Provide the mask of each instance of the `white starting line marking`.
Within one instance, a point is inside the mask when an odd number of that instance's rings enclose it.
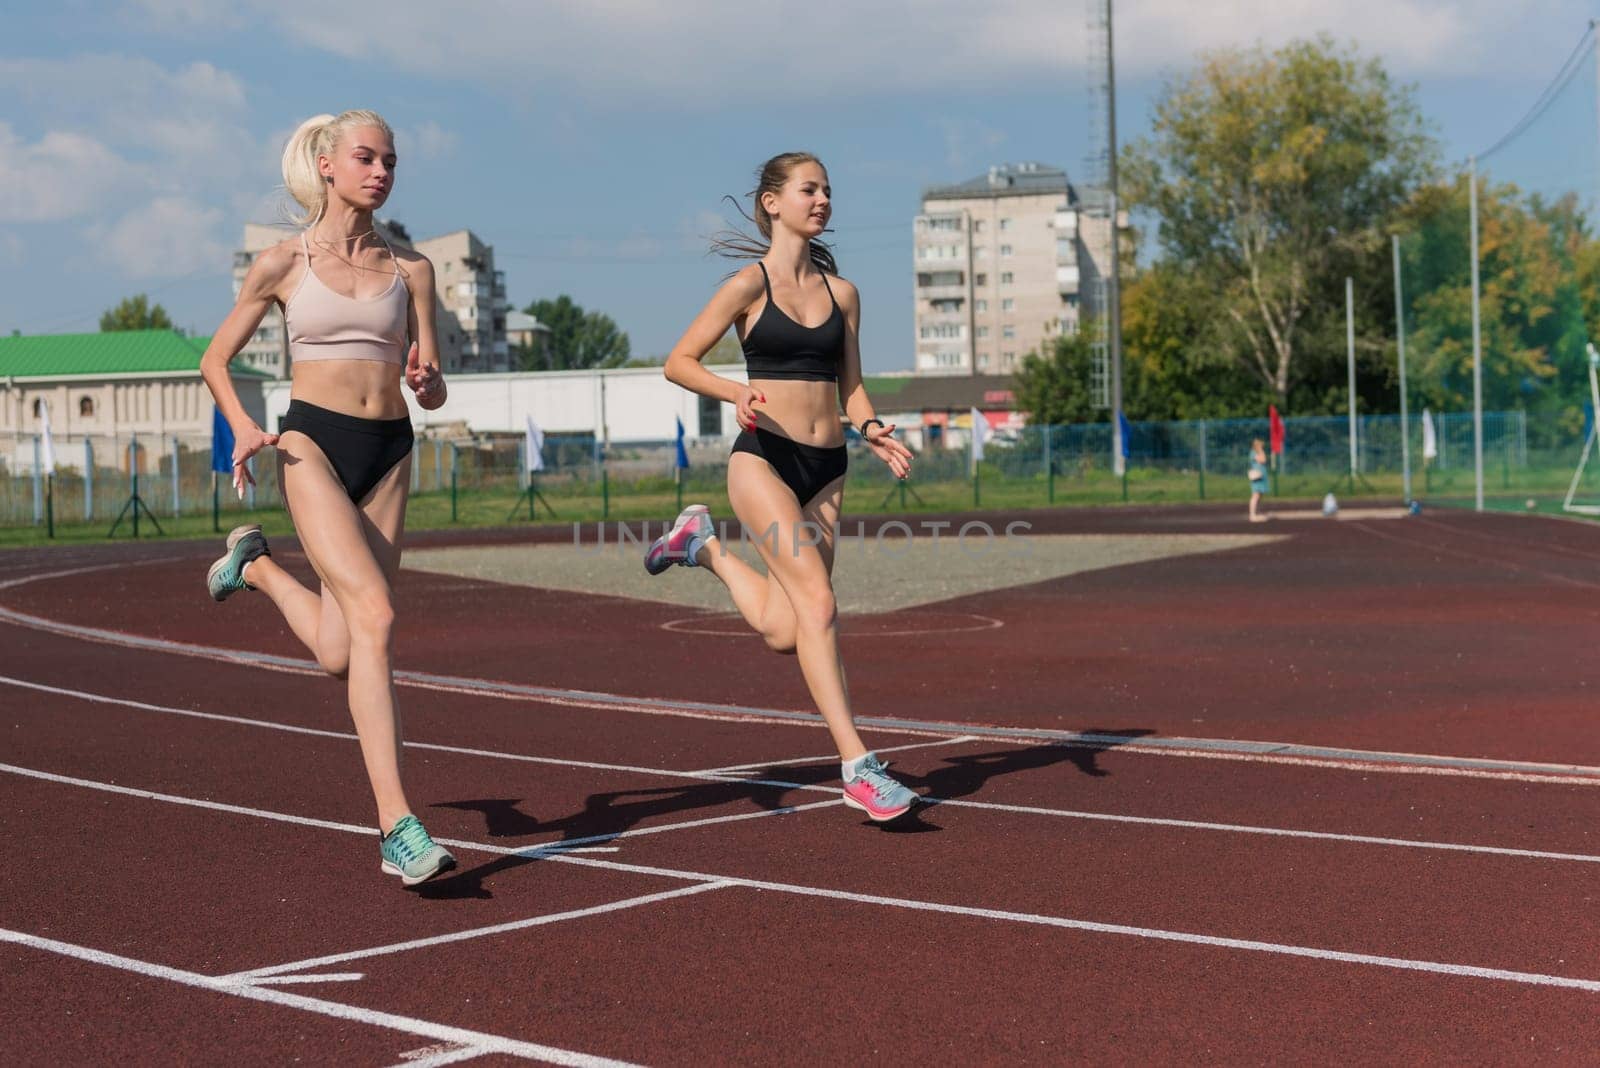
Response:
[[[732,887],[740,887],[879,906],[1219,948],[1435,974],[1600,993],[1600,980],[1387,956],[1169,930],[860,893],[826,888],[548,853],[541,858],[552,862]],[[364,1013],[346,1006],[306,999],[270,988],[230,985],[228,980],[135,961],[47,939],[0,929],[0,940],[8,940],[227,993],[285,1004]],[[182,805],[224,810],[300,825],[347,831],[370,837],[370,829],[261,810],[249,810],[207,801],[153,793],[0,764],[1,770],[51,781]],[[416,1027],[398,1027],[448,1041],[481,1046],[492,1052],[515,1052],[478,1041],[477,1034],[372,1012],[362,1021],[397,1020]],[[482,843],[440,838],[435,841],[460,849],[503,855],[517,851]],[[553,1055],[579,1057],[585,1056],[555,1049]],[[595,1059],[555,1063],[602,1063]]]
[[[478,1050],[578,1068],[605,1068],[630,1064],[584,1053],[304,996],[270,987],[237,984],[230,981],[0,927],[0,942],[7,942],[148,977],[223,994],[428,1038]]]
[[[1374,836],[1017,805],[993,802],[925,797],[925,804],[1027,815],[1348,843],[1600,864],[1600,856],[1540,850]],[[574,761],[406,741],[405,747],[560,766],[625,772],[637,774],[829,794],[832,800],[645,827],[580,838],[530,844],[503,851],[528,855],[586,847],[625,838],[793,813],[841,803],[837,787],[769,779],[747,779],[732,775]],[[0,676],[0,684],[8,684],[88,701],[158,713],[217,721],[231,724],[348,741],[356,741],[356,735],[238,717],[187,710],[54,687]],[[0,763],[0,770],[11,770],[21,774],[44,775]]]
[[[279,981],[298,981],[301,977],[284,974],[357,960],[472,939],[594,916],[726,888],[732,884],[725,882],[707,882],[625,899],[604,904],[488,926],[264,967],[226,975],[222,979],[251,983]]]
[[[230,977],[241,985],[292,984],[332,982],[349,982],[358,981],[364,978],[364,973],[354,972],[328,973],[297,975],[237,975]]]

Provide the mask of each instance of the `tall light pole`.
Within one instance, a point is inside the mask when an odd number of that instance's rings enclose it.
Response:
[[[1108,310],[1108,335],[1109,389],[1112,414],[1112,448],[1114,473],[1120,477],[1126,471],[1121,426],[1122,390],[1120,300],[1120,260],[1118,166],[1118,142],[1116,128],[1116,107],[1113,16],[1113,0],[1106,0],[1107,91],[1108,167],[1110,220],[1110,275],[1107,292]]]

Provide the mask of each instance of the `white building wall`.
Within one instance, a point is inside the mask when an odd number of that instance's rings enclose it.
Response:
[[[418,435],[446,437],[462,433],[523,433],[529,413],[545,434],[591,434],[615,444],[658,442],[676,438],[676,419],[682,419],[688,439],[705,440],[699,432],[699,396],[668,382],[659,367],[595,370],[464,375],[446,376],[449,398],[441,409],[429,412],[418,407],[410,390],[404,389]],[[265,388],[266,429],[272,432],[289,406],[291,382],[269,382]],[[732,404],[721,404],[720,438],[730,441],[739,432]],[[744,384],[747,380],[744,367],[720,365],[712,369],[721,376]],[[605,425],[601,425],[603,382]]]

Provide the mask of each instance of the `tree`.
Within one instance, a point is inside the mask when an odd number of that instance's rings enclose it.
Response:
[[[1480,321],[1482,342],[1484,406],[1489,409],[1517,408],[1551,417],[1534,421],[1542,431],[1553,420],[1571,432],[1583,424],[1581,406],[1588,396],[1584,346],[1590,335],[1584,319],[1595,311],[1596,244],[1573,197],[1551,202],[1524,196],[1512,185],[1480,184]],[[1417,228],[1402,241],[1402,270],[1408,293],[1407,339],[1414,390],[1421,402],[1443,410],[1462,410],[1473,402],[1468,184],[1464,177],[1449,186],[1432,187],[1418,195]]]
[[[1271,391],[1256,377],[1237,373],[1235,359],[1224,347],[1215,344],[1197,318],[1204,313],[1208,297],[1199,284],[1169,264],[1156,264],[1125,284],[1122,295],[1124,394],[1125,409],[1130,419],[1156,421],[1260,416],[1271,401]]]
[[[1275,52],[1227,50],[1207,55],[1197,71],[1166,86],[1158,102],[1151,135],[1131,146],[1124,165],[1127,198],[1159,219],[1159,243],[1166,261],[1194,281],[1204,303],[1192,313],[1205,342],[1247,370],[1284,406],[1302,375],[1302,354],[1342,355],[1343,279],[1362,259],[1380,253],[1390,226],[1433,170],[1436,151],[1408,89],[1393,85],[1381,65],[1323,38],[1289,44]]]
[[[173,324],[168,314],[160,304],[149,306],[147,294],[139,294],[124,300],[114,308],[103,313],[100,320],[100,332],[110,332],[161,329],[173,329]]]
[[[631,346],[628,337],[609,316],[599,312],[586,312],[566,294],[555,299],[535,301],[524,309],[525,314],[532,315],[550,329],[548,364],[539,366],[525,354],[522,363],[523,370],[559,370],[623,366],[629,361]]]
[[[1030,422],[1036,425],[1053,425],[1094,421],[1099,417],[1091,385],[1093,355],[1089,338],[1081,333],[1061,335],[1025,356],[1015,376],[1015,391],[1018,407],[1028,414]]]

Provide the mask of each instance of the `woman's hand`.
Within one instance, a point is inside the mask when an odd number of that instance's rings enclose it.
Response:
[[[405,371],[405,381],[416,395],[419,406],[426,410],[434,410],[442,406],[446,397],[444,378],[437,365],[423,365],[420,360],[419,346],[413,341],[408,354]]]
[[[232,480],[238,498],[243,500],[246,484],[255,485],[255,481],[246,464],[251,457],[263,448],[276,445],[279,439],[278,435],[265,433],[257,426],[252,425],[246,432],[235,434],[235,444],[232,456],[233,465]]]
[[[863,437],[867,445],[878,458],[887,464],[897,478],[904,479],[909,476],[912,454],[900,441],[892,436],[896,428],[894,424],[884,425],[880,423],[872,426]]]
[[[765,404],[766,399],[763,393],[748,385],[740,385],[738,394],[735,399],[736,417],[739,424],[745,430],[754,431],[756,427],[756,414],[753,406],[758,403]]]

